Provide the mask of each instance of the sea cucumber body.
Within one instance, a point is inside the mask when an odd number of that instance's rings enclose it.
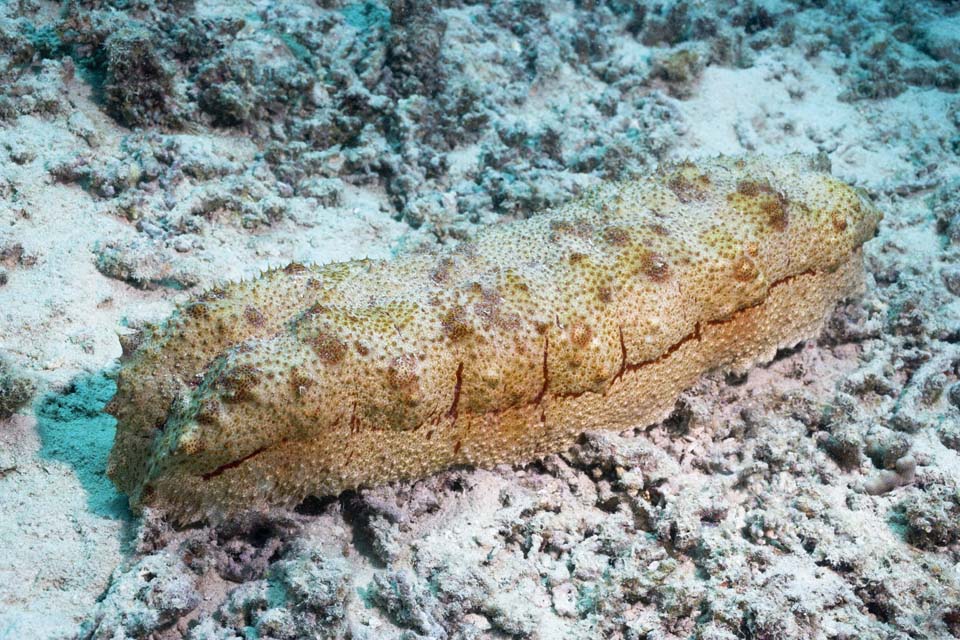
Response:
[[[495,226],[455,248],[383,261],[363,261],[307,267],[295,264],[253,280],[213,290],[179,310],[164,326],[147,332],[138,348],[127,347],[111,409],[118,419],[118,434],[107,473],[136,506],[155,505],[180,520],[219,518],[238,512],[430,473],[459,464],[484,466],[529,460],[568,447],[581,432],[594,429],[623,430],[664,419],[681,391],[711,369],[743,370],[818,332],[835,304],[862,286],[862,244],[873,235],[880,214],[858,193],[821,171],[808,159],[794,155],[786,159],[730,158],[666,166],[649,178],[604,186],[564,206],[528,220]]]

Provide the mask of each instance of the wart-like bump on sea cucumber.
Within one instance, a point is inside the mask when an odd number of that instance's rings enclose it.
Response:
[[[244,510],[295,504],[305,497],[422,476],[459,464],[486,466],[527,461],[569,447],[583,430],[640,427],[666,418],[680,392],[708,370],[743,371],[786,347],[817,334],[835,304],[863,286],[862,244],[874,234],[880,214],[862,195],[819,170],[823,162],[792,156],[774,161],[759,156],[667,165],[648,178],[603,186],[555,210],[521,221],[489,227],[468,244],[384,261],[364,260],[318,266],[291,264],[250,281],[221,287],[178,310],[161,328],[146,333],[136,350],[126,349],[111,410],[119,425],[107,472],[136,508],[150,504],[179,522],[222,518]]]

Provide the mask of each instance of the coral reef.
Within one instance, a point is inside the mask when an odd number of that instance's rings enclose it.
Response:
[[[180,520],[214,517],[271,504],[295,504],[310,494],[326,494],[426,474],[458,464],[488,465],[526,460],[568,447],[580,432],[594,428],[621,429],[664,419],[678,394],[704,372],[717,368],[740,371],[815,333],[836,302],[857,290],[861,281],[861,245],[873,235],[880,214],[866,199],[820,171],[817,162],[797,156],[774,162],[763,158],[736,158],[662,166],[654,178],[613,184],[530,220],[495,227],[456,249],[380,263],[364,261],[308,267],[295,263],[255,281],[210,290],[182,309],[164,326],[129,340],[111,409],[120,422],[108,474],[136,505],[154,505]]]
[[[167,554],[154,554],[146,557],[128,569],[127,575],[136,576],[136,580],[114,581],[90,618],[81,629],[79,638],[94,640],[122,637],[143,637],[169,627],[185,614],[196,608],[200,601],[200,595],[196,588],[197,579],[193,578],[180,559]]]
[[[747,0],[628,2],[621,0],[352,0],[216,2],[205,0],[21,0],[0,3],[0,346],[16,406],[0,423],[0,638],[263,638],[621,640],[960,638],[960,361],[960,29],[957,3],[938,0]],[[305,264],[432,254],[439,244],[467,247],[482,228],[560,207],[602,181],[637,179],[665,161],[751,152],[776,157],[797,152],[828,155],[834,177],[865,191],[884,213],[877,240],[864,246],[865,293],[838,306],[819,336],[743,373],[709,374],[680,396],[667,420],[624,432],[586,432],[571,449],[522,465],[453,470],[181,529],[148,506],[136,518],[104,473],[116,422],[105,412],[121,344],[203,291],[296,261]]]
[[[386,188],[391,214],[442,239],[467,237],[494,213],[521,218],[565,201],[599,178],[620,179],[648,171],[684,131],[667,96],[690,97],[705,67],[721,64],[749,67],[759,53],[803,43],[808,55],[843,69],[850,101],[898,95],[910,87],[958,87],[960,77],[950,59],[950,31],[928,12],[892,3],[880,13],[852,5],[829,8],[818,2],[801,6],[727,2],[702,4],[674,0],[649,7],[612,2],[578,2],[559,15],[539,1],[444,7],[431,2],[331,4],[312,11],[279,2],[248,13],[224,4],[213,16],[197,14],[190,6],[168,3],[126,19],[110,3],[76,4],[41,26],[23,17],[4,23],[9,48],[7,96],[10,114],[57,112],[57,93],[77,70],[94,81],[107,113],[128,126],[151,127],[171,145],[194,123],[247,132],[263,151],[258,189],[267,190],[281,216],[318,176]],[[156,222],[167,213],[173,189],[156,190],[148,173],[135,185],[108,193],[125,212],[135,198],[141,214]],[[582,95],[546,94],[544,112],[530,119],[521,107],[551,79],[576,72],[587,83]],[[38,83],[25,69],[38,63],[50,80]],[[177,167],[168,172],[175,183],[190,173]],[[848,21],[844,30],[833,28],[836,13]],[[243,208],[256,208],[258,199],[246,195]],[[891,17],[904,22],[895,31],[888,26]],[[649,57],[638,52],[637,44],[652,48]]]

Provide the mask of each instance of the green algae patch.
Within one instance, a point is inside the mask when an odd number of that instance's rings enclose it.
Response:
[[[116,430],[116,418],[104,412],[104,407],[116,391],[116,383],[101,372],[76,379],[65,392],[47,395],[38,400],[35,407],[38,429],[42,444],[40,451],[41,458],[64,463],[73,468],[87,496],[90,511],[100,516],[113,519],[127,519],[131,517],[125,497],[116,490],[105,474],[107,460]]]

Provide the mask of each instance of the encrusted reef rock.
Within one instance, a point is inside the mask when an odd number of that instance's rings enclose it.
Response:
[[[224,517],[242,510],[296,503],[306,496],[422,476],[458,464],[486,466],[528,460],[568,447],[583,430],[622,430],[664,419],[679,393],[709,369],[741,371],[818,332],[834,305],[863,286],[861,245],[873,235],[881,214],[853,189],[828,176],[821,160],[794,156],[782,159],[728,158],[664,166],[650,178],[603,186],[560,208],[521,222],[494,226],[458,247],[386,261],[363,260],[319,266],[290,265],[253,280],[213,289],[177,311],[163,326],[144,330],[135,346],[128,339],[111,409],[119,426],[107,473],[135,506],[152,505],[181,521]]]

